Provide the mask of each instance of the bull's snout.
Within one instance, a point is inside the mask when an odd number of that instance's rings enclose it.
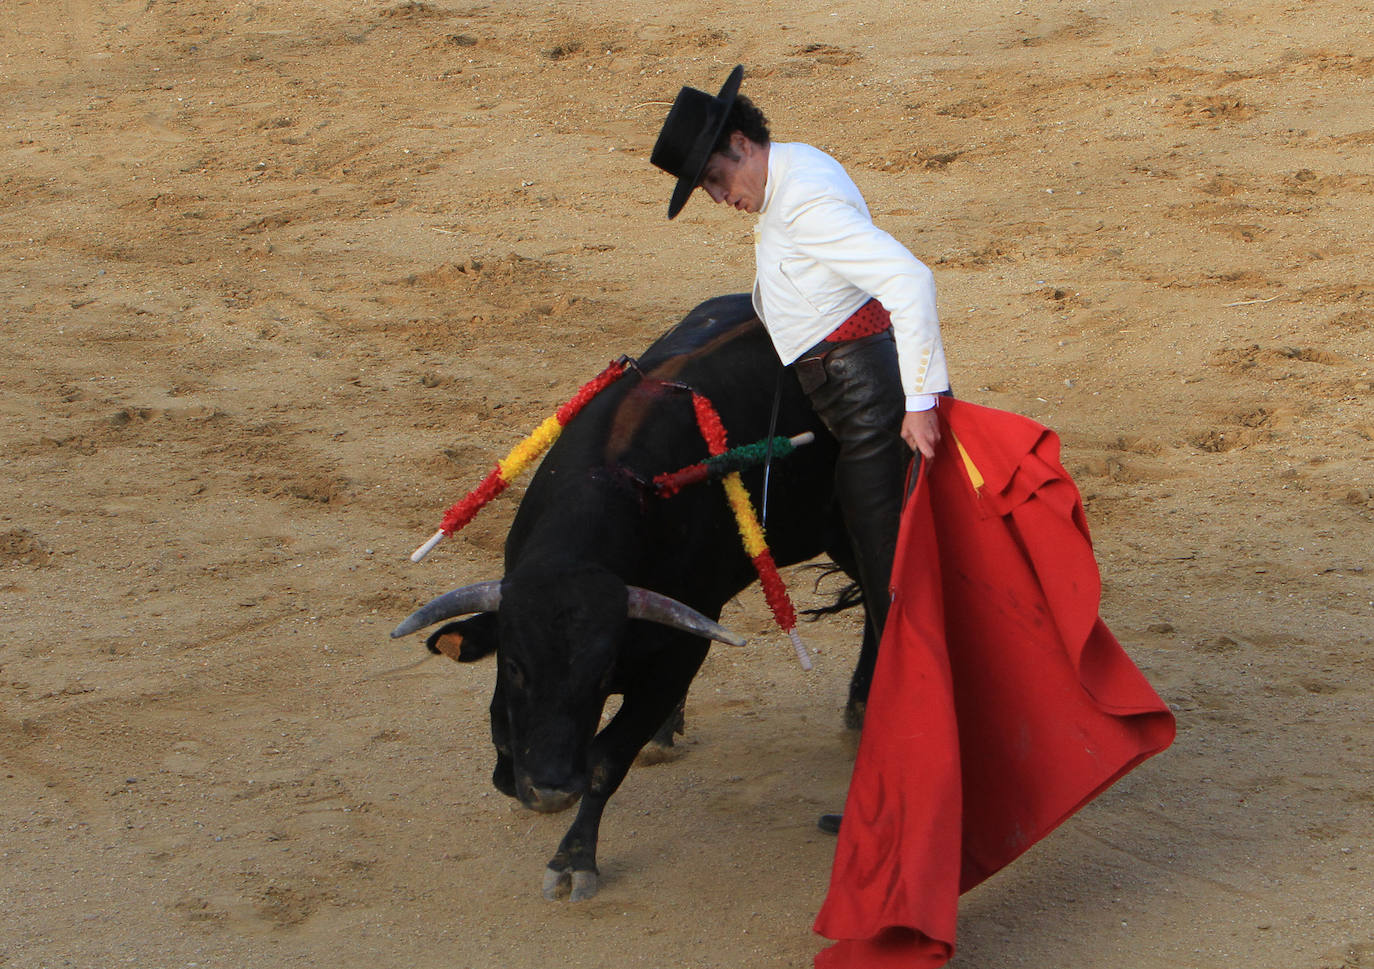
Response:
[[[581,791],[555,788],[545,788],[522,784],[520,800],[526,807],[541,813],[558,813],[571,807],[581,798]]]
[[[541,813],[556,813],[567,809],[577,803],[585,788],[585,779],[574,772],[561,776],[539,776],[522,771],[516,770],[518,798],[524,806]]]

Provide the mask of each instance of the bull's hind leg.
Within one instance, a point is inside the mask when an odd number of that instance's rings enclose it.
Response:
[[[548,865],[543,882],[543,895],[550,900],[566,896],[573,902],[592,898],[600,888],[597,858],[599,827],[607,802],[622,783],[636,757],[683,700],[689,686],[707,651],[702,639],[673,632],[667,638],[675,640],[657,659],[652,673],[632,677],[634,683],[626,687],[622,707],[592,742],[589,752],[588,788],[580,801],[576,817]]]
[[[859,657],[852,675],[844,715],[844,723],[847,728],[855,730],[862,729],[878,651],[878,640],[871,617],[866,616],[864,634]]]
[[[879,642],[873,619],[864,601],[865,621],[859,656],[851,677],[844,714],[844,724],[849,729],[862,730],[868,697],[876,664]],[[830,534],[826,549],[835,563],[853,582],[853,587],[858,587],[858,571],[853,550],[847,538],[836,527]],[[842,606],[847,590],[841,592],[840,602]]]
[[[682,735],[685,730],[685,697],[637,756],[636,762],[643,766],[648,766],[665,763],[675,759],[679,755],[674,740],[675,735]]]

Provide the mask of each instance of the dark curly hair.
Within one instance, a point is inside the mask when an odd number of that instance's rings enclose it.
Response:
[[[770,133],[767,120],[762,111],[746,96],[738,95],[731,108],[720,136],[712,149],[712,153],[723,153],[729,158],[734,156],[729,146],[732,133],[738,131],[750,140],[760,145],[767,145],[770,141]]]

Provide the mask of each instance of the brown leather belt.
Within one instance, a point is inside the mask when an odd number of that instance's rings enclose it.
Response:
[[[805,352],[791,365],[804,392],[809,394],[827,381],[825,361],[833,353],[841,351],[847,353],[864,345],[882,340],[893,341],[894,337],[890,328],[851,340],[839,341],[823,340]]]

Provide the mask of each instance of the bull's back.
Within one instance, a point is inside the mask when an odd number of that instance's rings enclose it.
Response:
[[[741,339],[752,341],[761,335],[766,343],[766,334],[754,311],[749,294],[731,294],[710,299],[698,305],[681,321],[652,343],[639,358],[640,366],[647,368],[655,368],[676,359],[690,360],[722,343]]]
[[[720,487],[700,483],[668,499],[652,493],[653,477],[702,461],[709,454],[692,405],[693,392],[707,398],[721,417],[730,447],[753,443],[767,437],[776,389],[779,393],[776,434],[789,436],[812,430],[818,441],[775,463],[770,480],[768,538],[779,565],[819,554],[832,500],[834,444],[813,413],[792,374],[781,365],[746,293],[708,299],[638,356],[636,367],[592,401],[562,434],[537,471],[517,513],[507,545],[507,569],[524,553],[595,559],[634,584],[642,584],[706,609],[717,607],[754,577]],[[746,471],[745,481],[758,506],[762,492],[762,470]]]

